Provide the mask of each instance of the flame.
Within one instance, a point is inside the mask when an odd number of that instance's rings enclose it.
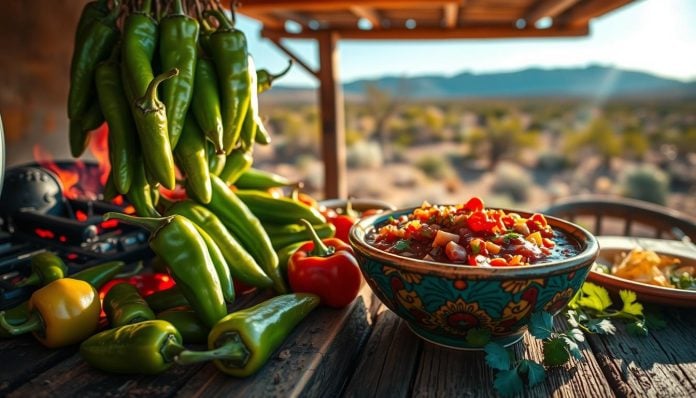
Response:
[[[109,175],[111,166],[110,166],[108,142],[108,135],[109,131],[108,126],[105,122],[101,127],[91,132],[92,137],[89,144],[89,148],[98,163],[100,176],[100,182],[102,186],[105,186]]]
[[[78,197],[79,193],[75,186],[79,181],[80,177],[78,169],[84,168],[84,164],[81,161],[77,160],[78,166],[75,170],[68,170],[60,168],[54,161],[52,155],[43,149],[38,145],[34,145],[33,150],[33,154],[34,158],[40,166],[49,170],[56,174],[63,186],[63,193],[67,198],[74,199]]]

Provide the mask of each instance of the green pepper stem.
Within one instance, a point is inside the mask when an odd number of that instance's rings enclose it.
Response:
[[[157,89],[161,83],[179,74],[179,70],[176,68],[172,69],[155,76],[148,86],[144,95],[136,101],[136,106],[145,113],[154,112],[162,108],[163,104],[159,101],[158,96]]]
[[[152,6],[152,1],[150,0],[144,0],[144,1],[142,4],[142,9],[137,11],[137,12],[145,14],[149,16],[151,12]]]
[[[202,13],[206,17],[212,16],[218,21],[219,25],[218,30],[223,31],[234,31],[234,24],[226,18],[222,11],[215,9],[211,9],[210,10],[206,10]],[[234,16],[234,11],[232,15]]]
[[[143,228],[152,233],[163,227],[165,225],[172,221],[173,216],[157,218],[153,217],[136,217],[116,212],[108,212],[103,215],[104,220],[116,219],[125,223]]]
[[[15,284],[16,287],[21,287],[37,285],[41,283],[41,277],[38,273],[34,272],[33,272],[26,278],[20,281]]]
[[[16,325],[12,325],[6,320],[5,315],[5,310],[0,313],[0,327],[10,334],[15,336],[32,332],[37,332],[43,330],[44,326],[43,321],[38,313],[34,312],[30,313],[26,321],[20,324]]]
[[[335,252],[335,248],[332,246],[327,246],[321,239],[318,235],[310,222],[305,219],[300,219],[300,223],[306,226],[307,230],[311,235],[311,239],[314,244],[314,248],[309,254],[310,256],[317,257],[325,257],[330,255]]]
[[[274,80],[279,78],[283,76],[289,72],[293,64],[293,60],[292,59],[288,59],[288,64],[286,68],[282,71],[277,74],[269,74],[269,83],[272,83]]]
[[[241,368],[246,364],[250,356],[250,352],[236,332],[231,333],[227,333],[223,335],[229,337],[224,340],[220,346],[214,349],[205,351],[197,351],[183,350],[174,358],[175,362],[181,365],[185,365],[212,360],[219,360],[224,361],[226,367]]]
[[[171,14],[169,15],[177,15],[182,16],[180,15],[185,15],[183,9],[182,0],[175,0],[174,3],[174,12]]]

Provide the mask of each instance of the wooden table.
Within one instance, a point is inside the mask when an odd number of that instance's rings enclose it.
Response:
[[[495,395],[492,383],[494,372],[484,364],[484,353],[450,350],[421,340],[393,313],[382,305],[366,285],[353,304],[342,310],[319,308],[300,324],[259,373],[247,379],[235,379],[220,372],[211,364],[175,366],[159,376],[113,375],[93,369],[82,360],[75,347],[51,350],[44,348],[30,336],[0,341],[0,396],[17,397],[65,396],[94,397],[136,396],[159,397],[169,396],[286,397],[300,396],[317,397],[486,397]],[[668,329],[653,332],[646,338],[630,337],[620,326],[614,336],[590,336],[581,346],[584,358],[562,367],[547,369],[547,379],[540,385],[525,390],[525,395],[533,397],[564,396],[600,397],[629,396],[696,397],[696,310],[663,308],[662,312],[668,323]],[[517,356],[541,361],[541,343],[526,333],[524,340],[513,347]],[[269,297],[267,293],[259,292],[239,298],[234,307],[241,308]],[[556,323],[565,322],[557,316]]]

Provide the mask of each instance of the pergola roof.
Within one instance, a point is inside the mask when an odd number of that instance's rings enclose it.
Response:
[[[244,0],[236,11],[263,23],[261,34],[269,40],[320,81],[319,94],[321,118],[321,143],[324,166],[324,190],[327,198],[346,198],[347,192],[343,98],[339,76],[337,42],[341,39],[385,40],[390,39],[466,39],[583,36],[589,34],[589,21],[634,0],[350,0]],[[319,68],[315,70],[280,41],[293,38],[316,39],[319,52]]]
[[[331,31],[346,39],[421,39],[534,37],[581,36],[589,34],[589,21],[634,0],[351,0],[246,0],[237,8],[239,12],[262,22],[264,26],[262,35],[270,38],[289,37],[315,37],[322,32]],[[295,29],[288,30],[287,21],[296,22]],[[543,27],[536,24],[543,19]]]

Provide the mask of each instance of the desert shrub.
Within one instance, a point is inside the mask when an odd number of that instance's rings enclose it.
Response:
[[[642,200],[659,204],[666,205],[667,199],[669,192],[669,179],[668,175],[656,167],[650,164],[643,165],[629,168],[622,172],[619,177],[620,185],[620,193],[624,196],[631,198]]]
[[[378,143],[370,141],[360,141],[355,143],[347,149],[346,156],[348,168],[378,168],[382,166],[383,162],[382,151]]]
[[[418,159],[415,164],[417,168],[421,170],[427,176],[432,179],[442,179],[450,175],[452,169],[448,159],[441,156],[429,154],[430,155],[425,155]]]
[[[527,200],[530,186],[531,187],[533,183],[531,175],[523,168],[517,165],[508,163],[501,163],[496,168],[494,172],[494,181],[491,188],[494,193],[508,195],[516,202],[523,202]]]

